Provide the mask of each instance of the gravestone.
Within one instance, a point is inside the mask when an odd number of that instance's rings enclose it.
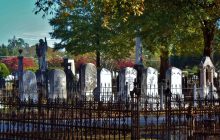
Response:
[[[28,71],[24,71],[23,74],[23,90],[19,96],[20,96],[20,98],[22,101],[30,99],[34,101],[38,101],[37,83],[36,76],[34,72],[27,70]]]
[[[91,63],[89,63],[82,65],[82,66],[80,70],[80,81],[81,95],[81,99],[87,98],[85,99],[87,100],[93,100],[93,94],[95,87],[96,89],[97,83],[97,72],[96,67],[95,65]]]
[[[171,97],[171,101],[174,101],[175,102],[174,106],[178,105],[176,104],[179,99],[182,100],[183,100],[184,97],[182,93],[182,71],[179,69],[175,67],[172,67],[170,68],[166,71],[166,80],[170,89],[171,93],[172,93]]]
[[[159,102],[158,85],[158,71],[155,69],[151,67],[148,67],[146,70],[145,68],[142,74],[141,85],[142,83],[141,88],[142,86],[141,91],[141,104],[143,105],[147,102],[150,106],[152,109],[156,107],[156,104],[158,100]]]
[[[119,100],[126,101],[126,100],[130,100],[130,91],[133,91],[134,87],[134,82],[137,77],[137,71],[133,68],[129,67],[125,67],[127,68],[122,69],[119,74],[119,91],[118,96]]]
[[[214,86],[214,82],[215,68],[210,58],[210,57],[205,56],[207,57],[203,57],[203,58],[200,64],[200,86],[202,89],[199,95],[201,99],[206,99],[204,98],[211,99],[218,99],[218,95],[216,91],[216,87]]]
[[[113,99],[112,88],[112,76],[110,71],[104,68],[102,68],[100,72],[100,100],[105,102],[109,101]]]
[[[73,94],[73,91],[77,88],[75,87],[77,86],[73,85],[77,83],[75,76],[75,67],[74,60],[69,60],[68,58],[64,58],[63,61],[64,71],[66,75],[67,91],[68,97],[73,96],[72,92]]]
[[[71,70],[73,75],[75,75],[75,63],[73,59],[68,59],[68,63],[72,64],[71,65],[69,69]]]
[[[66,76],[64,71],[57,69],[53,70],[49,71],[48,81],[49,79],[48,86],[48,98],[50,99],[54,99],[58,98],[63,99],[67,99],[66,82]]]

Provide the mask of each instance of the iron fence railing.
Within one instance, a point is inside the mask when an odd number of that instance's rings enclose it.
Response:
[[[145,97],[139,94],[140,90],[137,89],[130,92],[130,100],[124,100],[121,99],[104,101],[88,100],[84,97],[74,96],[81,93],[74,92],[66,99],[50,99],[43,97],[36,101],[30,99],[21,101],[15,92],[13,96],[1,96],[0,101],[0,138],[3,139],[60,139],[111,139],[181,139],[209,139],[213,138],[220,139],[220,99],[215,99],[193,100],[193,97],[186,100],[172,100],[170,95],[164,91],[163,107],[162,107],[159,99],[154,100],[157,102],[148,102]],[[117,92],[111,94],[117,95]],[[171,106],[175,103],[175,107]]]

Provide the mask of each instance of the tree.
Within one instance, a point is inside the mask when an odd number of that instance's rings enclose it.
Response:
[[[6,45],[5,44],[1,44],[3,45],[0,45],[0,56],[8,56],[9,55],[9,51]]]
[[[25,42],[22,38],[16,38],[14,35],[12,39],[8,39],[8,44],[7,46],[9,54],[7,55],[15,55],[13,56],[18,55],[18,51],[21,47],[22,48],[26,50],[23,52],[25,55],[28,55],[27,51],[29,47],[29,44]]]
[[[139,0],[135,1],[125,0],[112,0],[114,1],[102,0],[104,16],[103,21],[105,26],[111,18],[117,17],[117,16],[124,20],[126,20],[130,23],[139,23],[132,25],[136,28],[141,29],[140,32],[141,35],[145,44],[145,48],[152,51],[160,54],[162,62],[167,62],[169,53],[182,54],[193,52],[202,52],[204,56],[212,56],[213,51],[215,46],[217,46],[215,40],[217,33],[220,14],[220,4],[219,0],[172,0],[168,1],[160,0]],[[55,3],[61,5],[71,5],[73,8],[77,2],[63,1],[59,1],[45,2],[45,0],[39,0],[36,2],[37,12],[42,11],[46,12],[54,10],[50,8]],[[161,70],[165,71],[169,64],[161,64]],[[165,74],[159,73],[163,76],[160,78],[163,78]],[[134,16],[132,15],[140,15],[138,16]]]
[[[70,52],[76,55],[91,52],[96,52],[97,59],[96,60],[96,64],[98,68],[101,66],[100,58],[100,54],[105,54],[101,57],[115,58],[116,59],[123,58],[129,56],[129,52],[132,47],[133,49],[133,38],[128,33],[122,32],[123,28],[122,24],[118,24],[117,26],[110,26],[114,28],[106,28],[102,26],[104,15],[102,8],[103,4],[90,1],[85,5],[83,1],[79,1],[79,2],[75,4],[75,8],[73,10],[70,6],[66,6],[61,5],[57,11],[55,17],[50,20],[50,24],[54,27],[54,31],[51,34],[52,38],[61,39],[60,43],[55,44],[55,49],[65,48],[67,52]]]

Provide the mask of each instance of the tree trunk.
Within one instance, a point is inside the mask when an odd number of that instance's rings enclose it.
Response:
[[[203,28],[202,28],[204,40],[204,47],[203,56],[205,56],[212,57],[213,49],[212,43],[214,38],[215,27],[215,23],[213,21],[209,21],[205,20],[203,22]]]
[[[96,65],[99,70],[101,64],[100,63],[100,51],[98,50],[96,50]]]
[[[165,75],[166,71],[169,67],[168,56],[168,51],[167,50],[163,50],[161,51],[160,60],[160,69],[159,82],[163,82],[161,81],[165,79]]]

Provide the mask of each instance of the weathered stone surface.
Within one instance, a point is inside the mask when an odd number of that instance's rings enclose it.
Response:
[[[32,73],[34,72],[27,70],[29,71],[24,71],[23,76],[23,91],[20,92],[20,98],[23,102],[23,100],[27,100],[30,99],[34,101],[38,101],[37,85],[37,82],[35,73]]]
[[[83,98],[86,97],[88,101],[89,100],[93,100],[93,94],[95,87],[96,89],[97,83],[97,72],[96,67],[95,65],[91,63],[86,63],[88,64],[84,64],[81,68],[80,73],[80,83],[81,91],[81,95]]]
[[[49,92],[48,90],[49,94],[48,92],[48,98],[53,99],[55,99],[59,97],[59,98],[63,99],[67,99],[66,82],[66,76],[64,71],[56,69],[57,70],[51,70],[49,73],[49,78],[48,76],[49,84],[48,88]]]
[[[218,99],[218,95],[216,91],[217,91],[217,90],[214,84],[215,68],[210,58],[211,57],[203,57],[203,58],[200,64],[200,82],[201,92],[200,90],[198,97],[199,95],[201,99],[207,98],[208,99]]]

